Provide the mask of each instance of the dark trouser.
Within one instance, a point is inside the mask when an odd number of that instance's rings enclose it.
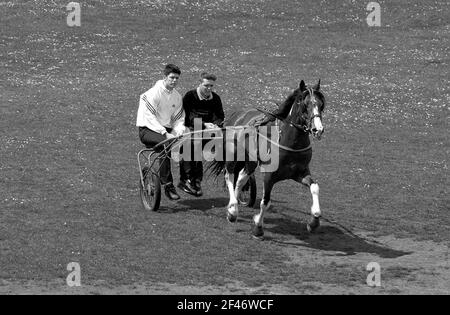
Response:
[[[188,179],[192,181],[193,182],[199,181],[201,182],[203,178],[203,165],[202,161],[180,161],[180,181],[184,181]]]
[[[201,181],[203,180],[203,163],[200,159],[200,161],[195,161],[194,158],[194,142],[192,139],[191,144],[191,159],[192,160],[188,161],[181,160],[179,165],[180,167],[180,181],[185,181],[188,179],[192,181],[192,182]],[[202,150],[207,141],[203,140],[201,148]]]
[[[165,136],[160,134],[145,127],[139,127],[139,136],[142,143],[148,148],[152,148],[159,143],[167,139]],[[160,170],[159,177],[160,175],[161,184],[165,185],[166,184],[173,183],[173,179],[171,171],[171,162],[169,157],[171,156],[171,152],[169,152],[169,156],[160,162]],[[161,147],[156,150],[156,152],[160,152],[164,149]],[[172,130],[170,128],[166,128],[167,132],[171,132]]]

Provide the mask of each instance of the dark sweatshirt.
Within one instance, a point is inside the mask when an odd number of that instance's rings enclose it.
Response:
[[[221,100],[219,96],[216,93],[212,92],[212,99],[206,100],[200,100],[196,89],[188,91],[183,98],[183,107],[186,115],[185,120],[185,126],[190,128],[194,128],[194,118],[201,118],[204,123],[213,123],[219,126],[223,125],[224,117],[224,113]]]

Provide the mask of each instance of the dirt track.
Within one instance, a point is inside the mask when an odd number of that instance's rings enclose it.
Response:
[[[224,286],[183,286],[167,283],[138,283],[130,285],[115,286],[99,281],[92,283],[83,283],[81,287],[68,287],[63,279],[46,282],[18,282],[2,281],[0,288],[0,294],[83,294],[100,294],[104,295],[129,294],[165,294],[188,295],[280,294],[284,295],[299,294],[354,294],[381,295],[385,294],[432,295],[450,295],[450,275],[449,250],[447,246],[429,241],[418,242],[410,239],[397,239],[391,236],[387,236],[376,239],[366,235],[360,235],[366,240],[370,240],[373,251],[378,252],[380,256],[367,252],[351,254],[339,251],[321,251],[312,249],[304,250],[302,242],[294,240],[279,242],[291,259],[289,263],[299,268],[306,265],[313,265],[319,274],[323,268],[339,262],[335,267],[355,268],[362,269],[370,262],[378,262],[381,267],[381,287],[369,287],[364,281],[350,286],[346,285],[327,285],[320,281],[303,283],[301,290],[281,285],[262,285],[258,287],[248,287],[243,283],[232,279]],[[325,236],[320,233],[312,238],[326,238],[325,242],[331,247],[341,247],[340,240],[330,235]],[[264,266],[254,264],[255,272],[264,271]],[[388,274],[389,280],[382,279]]]

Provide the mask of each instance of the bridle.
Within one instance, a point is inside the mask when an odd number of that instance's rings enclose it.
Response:
[[[318,118],[322,119],[322,115],[320,111],[316,114],[313,114],[309,119],[303,115],[300,117],[303,119],[303,123],[301,126],[303,127],[303,131],[307,133],[313,133],[312,126],[313,119],[318,117]],[[314,90],[311,88],[307,88],[307,90],[312,100],[313,106],[316,102],[314,96]],[[305,102],[304,99],[303,102]]]
[[[321,119],[322,119],[322,115],[320,111],[318,114],[313,114],[309,119],[307,118],[303,115],[301,115],[301,119],[304,121],[300,124],[293,122],[290,118],[291,114],[287,118],[283,118],[266,110],[261,109],[259,108],[255,108],[259,111],[267,115],[274,117],[279,120],[288,125],[297,129],[302,132],[308,133],[312,133],[312,125],[313,119],[317,117]],[[314,92],[312,88],[307,88],[308,93],[309,93],[312,98]],[[297,105],[300,105],[300,102],[298,102]]]
[[[314,114],[310,119],[308,123],[308,125],[306,129],[305,128],[305,132],[313,133],[312,132],[312,123],[313,119],[317,117],[321,119],[322,121],[322,116],[319,112],[319,114]]]

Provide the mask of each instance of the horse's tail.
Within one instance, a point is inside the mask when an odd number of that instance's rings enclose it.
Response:
[[[206,169],[212,176],[216,178],[223,174],[226,167],[226,161],[219,161],[215,160],[210,162]]]
[[[256,120],[258,116],[262,116],[260,112],[254,109],[246,111],[236,111],[229,114],[225,122],[223,131],[224,133],[223,140],[223,144],[222,148],[223,152],[222,157],[224,158],[221,160],[216,160],[209,162],[208,167],[207,165],[206,170],[213,177],[217,178],[224,173],[225,169],[231,172],[239,173],[240,168],[246,164],[244,163],[236,164],[236,151],[233,157],[229,157],[226,151],[226,138],[228,138],[224,135],[228,132],[232,133],[234,141],[234,146],[236,149],[237,143],[237,138],[235,138],[236,134],[241,131],[240,129],[234,130],[233,127],[240,127],[251,124],[249,122]],[[229,130],[225,129],[230,126]]]

